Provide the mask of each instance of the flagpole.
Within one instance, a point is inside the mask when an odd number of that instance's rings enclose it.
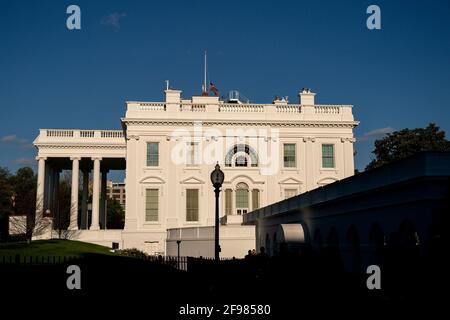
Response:
[[[207,52],[205,49],[204,56],[204,92],[207,93],[207,81],[206,83],[207,79]]]

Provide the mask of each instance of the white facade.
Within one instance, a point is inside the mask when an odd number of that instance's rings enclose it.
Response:
[[[166,253],[166,240],[172,241],[170,234],[176,234],[179,228],[198,228],[214,225],[214,194],[209,175],[218,161],[225,175],[220,200],[220,213],[226,238],[226,226],[242,224],[242,214],[349,176],[354,174],[353,145],[353,128],[358,124],[353,118],[351,105],[315,105],[314,94],[307,90],[301,91],[299,104],[290,104],[284,99],[277,99],[270,104],[226,103],[213,96],[194,96],[188,100],[181,98],[181,91],[167,89],[165,102],[127,102],[127,112],[122,121],[123,131],[77,130],[42,130],[34,143],[38,149],[39,168],[38,179],[38,215],[51,206],[51,200],[55,191],[49,181],[56,181],[59,170],[71,168],[77,172],[74,176],[73,205],[78,208],[78,169],[83,172],[82,176],[93,169],[93,212],[89,230],[79,230],[76,237],[87,241],[104,243],[98,240],[121,236],[117,241],[124,248],[136,247],[151,253]],[[99,216],[102,211],[101,202],[107,171],[113,168],[126,169],[126,213],[124,230],[106,237],[109,230],[99,230]],[[74,208],[70,226],[74,230],[82,227]],[[240,257],[243,248],[225,255]]]

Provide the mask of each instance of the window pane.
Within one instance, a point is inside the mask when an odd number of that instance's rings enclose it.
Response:
[[[237,189],[236,192],[236,208],[248,208],[248,190],[244,189]]]
[[[147,189],[146,192],[146,221],[158,221],[158,189]]]
[[[232,190],[230,189],[226,189],[225,192],[225,211],[226,215],[231,215],[232,213]]]
[[[330,144],[323,144],[322,147],[322,167],[325,168],[333,168],[334,166],[334,145]]]
[[[295,144],[284,144],[284,167],[295,167],[296,165],[296,157]]]
[[[186,221],[198,221],[199,203],[198,193],[198,189],[187,189],[186,192]]]
[[[248,165],[247,157],[242,155],[240,156],[238,156],[235,161],[235,166],[238,167],[247,167]]]
[[[150,142],[148,143],[147,144],[147,166],[158,166],[159,164],[159,143],[157,142]]]
[[[255,210],[259,208],[259,190],[257,189],[253,189],[252,192],[252,210]]]

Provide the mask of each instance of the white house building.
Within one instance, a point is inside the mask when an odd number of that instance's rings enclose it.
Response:
[[[177,240],[181,240],[181,255],[214,256],[214,192],[209,176],[218,161],[225,175],[220,201],[222,257],[242,256],[255,245],[255,226],[242,225],[242,215],[259,208],[353,175],[354,171],[353,146],[353,128],[359,123],[353,119],[352,105],[315,105],[315,94],[306,88],[299,92],[299,104],[289,104],[286,98],[277,98],[270,104],[242,103],[238,98],[221,101],[219,97],[205,95],[182,99],[180,90],[166,89],[164,102],[127,102],[127,111],[121,122],[123,130],[95,130],[41,129],[34,143],[38,150],[38,162],[37,219],[55,213],[55,195],[61,170],[72,170],[72,202],[69,228],[74,239],[107,245],[117,241],[122,248],[138,248],[153,254],[176,254]],[[126,174],[126,210],[124,230],[105,230],[105,213],[106,185],[108,170],[123,169]],[[89,173],[93,179],[92,218],[87,217]],[[78,191],[82,189],[82,203],[78,203]],[[79,186],[80,170],[82,181]]]

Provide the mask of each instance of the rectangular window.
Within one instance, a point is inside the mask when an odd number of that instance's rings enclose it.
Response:
[[[259,189],[253,189],[252,192],[252,210],[255,210],[259,208],[260,194]]]
[[[288,167],[286,168],[292,167],[296,167],[296,145],[294,144],[284,144],[284,167]]]
[[[157,189],[146,189],[146,221],[158,221],[158,194],[159,190]]]
[[[226,189],[225,192],[225,211],[226,215],[231,215],[232,213],[232,190],[230,189]]]
[[[187,166],[191,166],[199,164],[198,157],[198,142],[188,142],[186,145],[186,164]]]
[[[147,166],[159,166],[159,143],[157,142],[148,142],[147,145]]]
[[[325,168],[334,168],[334,145],[330,144],[323,144],[322,147],[322,167]]]
[[[285,199],[291,198],[292,197],[296,195],[297,194],[297,190],[295,189],[285,189]]]
[[[186,192],[186,221],[198,221],[199,211],[199,198],[198,189],[187,189]]]

